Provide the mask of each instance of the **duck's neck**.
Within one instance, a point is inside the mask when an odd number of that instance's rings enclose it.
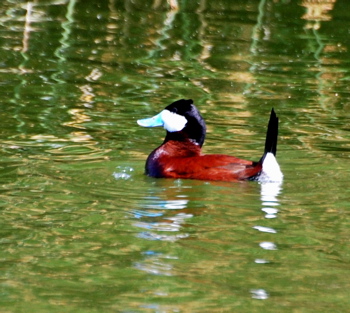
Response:
[[[178,142],[179,144],[184,143],[192,145],[195,145],[201,148],[204,142],[205,136],[205,134],[201,134],[196,136],[190,136],[189,137],[188,132],[182,131],[178,131],[180,132],[167,132],[165,139],[163,143],[164,144],[170,141]]]

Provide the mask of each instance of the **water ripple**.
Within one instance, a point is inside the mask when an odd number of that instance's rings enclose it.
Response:
[[[277,250],[277,248],[276,244],[275,244],[272,242],[262,242],[258,245],[262,248],[266,250]]]
[[[265,300],[269,298],[269,294],[263,289],[253,289],[249,292],[251,292],[252,298],[260,300]]]
[[[174,235],[169,235],[159,234],[152,232],[140,232],[137,237],[148,240],[157,240],[174,242],[180,239],[188,238],[190,235],[186,233]]]
[[[130,179],[132,177],[131,173],[135,170],[131,167],[127,166],[117,166],[117,171],[112,174],[115,179],[120,180],[118,179],[126,180]]]
[[[271,233],[277,233],[277,231],[272,228],[268,227],[260,226],[254,226],[253,228],[262,232]]]

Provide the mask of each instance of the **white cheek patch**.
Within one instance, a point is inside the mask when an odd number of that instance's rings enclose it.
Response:
[[[187,119],[183,116],[175,113],[173,113],[168,110],[164,110],[160,113],[163,121],[164,125],[163,125],[166,130],[170,132],[175,132],[180,131],[184,128],[187,123]]]

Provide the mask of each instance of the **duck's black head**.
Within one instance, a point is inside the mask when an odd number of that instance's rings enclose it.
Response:
[[[151,118],[147,119],[138,120],[138,124],[145,127],[163,126],[167,131],[165,141],[174,140],[182,141],[187,139],[191,140],[200,146],[202,146],[205,140],[206,128],[205,122],[191,99],[188,100],[183,99],[176,101],[169,105],[161,112],[157,115]]]

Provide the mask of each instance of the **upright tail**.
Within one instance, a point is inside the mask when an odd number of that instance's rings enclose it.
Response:
[[[275,157],[277,152],[278,127],[278,118],[275,113],[273,108],[271,112],[267,130],[266,137],[264,153],[259,163],[261,163],[262,167],[262,171],[257,179],[262,182],[281,182],[283,178],[283,174],[282,173]]]
[[[263,162],[266,156],[269,152],[276,156],[277,150],[278,129],[278,118],[273,108],[272,108],[268,125],[266,136],[264,153],[262,157],[260,162]]]

